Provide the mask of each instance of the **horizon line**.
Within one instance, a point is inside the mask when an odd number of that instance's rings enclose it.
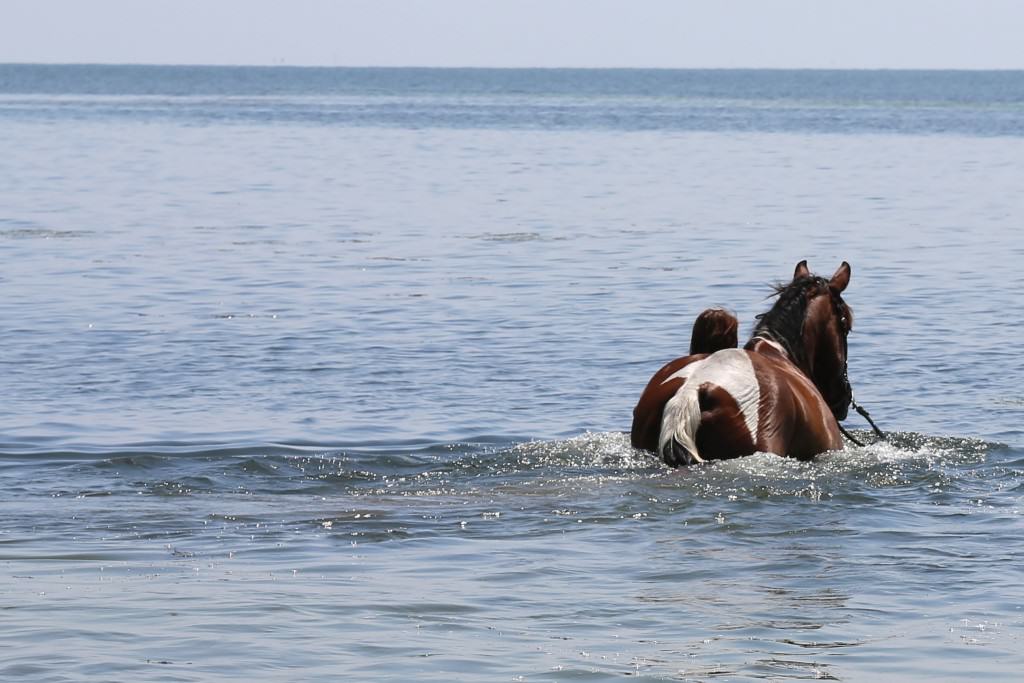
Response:
[[[0,66],[112,67],[224,68],[358,69],[389,70],[443,70],[576,71],[811,71],[830,72],[847,71],[870,72],[1023,72],[1024,67],[882,67],[860,66],[856,67],[842,66],[552,66],[432,65],[389,65],[355,64],[344,65],[271,63],[159,62],[114,62],[92,61],[72,62],[6,61],[0,60]]]

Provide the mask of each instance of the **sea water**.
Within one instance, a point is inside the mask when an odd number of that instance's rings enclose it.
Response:
[[[6,65],[0,69],[0,672],[4,680],[263,681],[1018,680],[1024,660],[1024,392],[1019,333],[1024,251],[1024,72],[980,72],[300,69]],[[705,306],[726,305],[738,314],[744,339],[772,290],[803,259],[826,277],[845,259],[852,265],[850,371],[855,394],[890,437],[878,444],[855,413],[846,424],[869,443],[803,463],[767,454],[674,471],[628,445],[631,410],[651,374],[687,349],[691,321]]]

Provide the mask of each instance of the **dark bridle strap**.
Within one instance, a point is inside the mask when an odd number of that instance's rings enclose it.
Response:
[[[855,400],[851,397],[850,402],[856,412],[860,413],[860,417],[864,418],[874,431],[874,435],[878,436],[880,441],[886,440],[886,435],[871,418],[867,411],[860,407]],[[864,447],[864,444],[859,441],[839,423],[837,422],[840,431],[855,445]]]
[[[865,444],[861,442],[853,436],[842,426],[842,424],[837,422],[840,432],[851,442],[856,446],[860,447],[864,447]]]
[[[885,434],[879,429],[870,416],[867,410],[858,404],[853,399],[851,394],[851,404],[858,413],[867,420],[879,440],[886,440]],[[842,434],[856,446],[861,447],[865,445],[849,433],[841,424],[837,422],[838,427]]]
[[[872,428],[877,437],[883,440],[886,438],[884,433],[879,429],[870,416],[867,410],[858,404],[851,398],[851,404],[860,415],[865,418]]]

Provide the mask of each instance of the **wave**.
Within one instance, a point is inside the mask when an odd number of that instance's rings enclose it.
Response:
[[[0,444],[0,477],[9,488],[52,482],[58,495],[112,495],[127,492],[166,496],[224,492],[282,495],[465,495],[483,492],[517,495],[620,484],[636,487],[643,495],[663,493],[701,497],[749,497],[798,496],[816,499],[870,495],[870,489],[906,486],[940,490],[977,484],[978,478],[968,470],[984,467],[994,476],[1018,473],[1023,454],[1005,445],[969,438],[928,436],[914,433],[891,433],[886,441],[826,454],[806,463],[765,453],[678,470],[667,469],[654,455],[631,448],[626,433],[604,431],[557,440],[526,440],[485,435],[450,443],[400,442],[251,444],[166,442],[112,447],[26,448],[26,444]]]

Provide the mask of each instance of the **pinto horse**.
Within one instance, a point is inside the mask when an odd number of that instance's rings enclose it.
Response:
[[[725,348],[709,354],[695,354],[673,360],[658,371],[648,383],[634,411],[631,440],[634,447],[657,452],[668,465],[676,467],[712,459],[729,459],[760,451],[809,459],[825,451],[843,448],[838,421],[845,419],[853,396],[847,377],[847,337],[852,328],[852,311],[840,296],[849,283],[852,268],[844,261],[830,280],[811,274],[804,260],[797,265],[791,282],[777,287],[777,300],[769,312],[760,315],[750,341],[742,348]]]

